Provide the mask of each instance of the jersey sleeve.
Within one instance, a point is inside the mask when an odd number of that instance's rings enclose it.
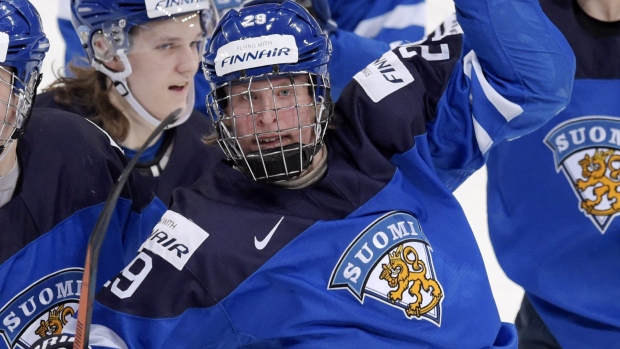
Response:
[[[332,58],[330,63],[331,93],[333,100],[337,100],[345,87],[356,73],[391,48],[403,43],[418,41],[424,37],[426,13],[424,0],[354,0],[345,2],[330,2],[332,17],[339,27],[330,34],[333,49]]]
[[[457,19],[465,34],[461,58],[446,89],[439,102],[436,121],[430,125],[429,138],[435,166],[442,179],[453,190],[484,163],[490,149],[498,142],[519,137],[537,129],[565,108],[570,99],[575,69],[575,58],[569,44],[560,32],[543,13],[538,1],[484,2],[456,1]],[[458,136],[459,128],[449,127],[458,123],[468,124],[467,133],[473,135],[474,144],[463,144]]]
[[[179,343],[183,343],[183,347],[204,347],[202,341],[210,332],[219,338],[230,338],[233,342],[237,336],[229,325],[224,311],[218,307],[206,308],[206,305],[213,305],[215,301],[211,293],[187,265],[192,256],[197,255],[195,259],[205,261],[205,256],[200,254],[199,248],[210,235],[190,220],[173,211],[167,211],[161,218],[141,247],[137,256],[119,273],[107,282],[97,295],[94,307],[89,341],[93,348],[105,348],[178,347]],[[63,328],[63,333],[75,336],[75,322]],[[188,323],[200,323],[203,329],[197,332],[192,328],[188,328]]]
[[[407,152],[417,145],[441,179],[451,190],[455,189],[472,173],[484,164],[489,149],[499,141],[515,138],[535,130],[564,108],[569,100],[575,68],[574,56],[565,39],[544,15],[536,1],[492,2],[483,6],[457,3],[457,13],[424,41],[401,46],[385,54],[356,75],[339,102],[340,113],[348,116],[346,122],[359,122],[375,146],[388,158]]]

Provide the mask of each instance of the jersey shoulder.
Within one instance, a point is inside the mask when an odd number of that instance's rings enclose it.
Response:
[[[24,135],[19,138],[17,146],[18,159],[22,168],[17,194],[33,214],[40,215],[41,226],[50,228],[79,210],[105,202],[110,192],[126,166],[127,162],[121,150],[105,132],[91,122],[77,115],[54,109],[34,108]],[[131,201],[134,210],[139,211],[141,207],[146,207],[153,198],[151,192],[146,189],[139,190],[137,172],[129,175],[128,184],[123,187],[120,197]]]
[[[92,113],[82,108],[79,108],[74,105],[56,102],[57,91],[55,90],[45,92],[37,94],[35,99],[34,106],[36,108],[45,108],[56,109],[61,110],[79,115],[85,117],[87,117]]]

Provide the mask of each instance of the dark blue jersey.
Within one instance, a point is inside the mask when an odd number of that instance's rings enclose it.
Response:
[[[500,321],[477,244],[452,190],[470,173],[483,164],[485,155],[494,143],[523,134],[541,126],[567,103],[574,72],[574,58],[567,43],[541,12],[537,2],[457,1],[465,36],[454,21],[424,42],[403,46],[387,53],[366,67],[345,90],[336,108],[335,125],[326,136],[327,173],[315,184],[297,191],[256,182],[221,162],[193,187],[175,191],[173,203],[141,248],[137,257],[98,294],[90,343],[99,348],[167,348],[171,347],[208,348],[267,347],[272,348],[516,348],[515,328]],[[515,26],[496,26],[510,16]]]
[[[92,123],[62,111],[50,109],[34,109],[25,133],[17,142],[17,156],[21,171],[14,197],[0,211],[0,310],[0,348],[27,348],[38,338],[60,331],[70,316],[76,312],[80,291],[87,241],[108,196],[126,164],[123,154],[107,135]],[[134,181],[140,177],[136,174],[130,177],[128,184],[124,187],[113,215],[101,251],[98,274],[97,288],[122,268],[134,255],[141,242],[148,234],[165,208],[162,202]]]
[[[209,169],[212,164],[222,159],[221,150],[216,146],[206,146],[202,141],[203,137],[215,131],[212,122],[204,115],[195,110],[187,121],[180,125],[164,132],[164,141],[154,160],[144,163],[137,163],[136,168],[143,176],[144,180],[164,203],[169,204],[173,190],[182,186],[190,186],[205,172]],[[37,96],[36,106],[61,109],[87,117],[92,117],[92,111],[77,109],[72,106],[55,102],[53,92],[47,92]]]
[[[617,347],[620,342],[620,257],[620,201],[618,173],[620,154],[620,64],[615,57],[620,56],[620,22],[604,23],[587,16],[574,0],[541,0],[544,11],[564,34],[574,50],[577,61],[576,77],[570,103],[565,110],[536,132],[510,142],[505,142],[492,151],[488,163],[488,212],[490,236],[499,262],[508,277],[524,288],[529,299],[562,348],[596,348]]]

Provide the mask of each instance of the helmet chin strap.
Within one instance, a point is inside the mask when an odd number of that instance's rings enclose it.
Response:
[[[116,89],[126,100],[135,111],[141,117],[150,124],[156,127],[162,122],[152,115],[135,99],[128,86],[126,79],[132,72],[132,67],[125,53],[125,49],[118,49],[117,55],[123,64],[125,68],[123,71],[119,72],[110,71],[102,62],[97,59],[92,59],[92,66],[97,70],[109,77],[112,81]],[[182,124],[188,119],[192,112],[195,101],[195,90],[192,83],[187,99],[187,106],[182,113],[178,116],[176,120],[166,127],[165,129],[173,128]]]
[[[280,148],[278,147],[261,152],[254,152],[246,155],[245,161],[241,162],[241,166],[251,178],[253,175],[258,181],[275,182],[285,180],[300,176],[309,166],[317,152],[312,153],[309,147],[303,147],[300,149],[300,144],[291,144]]]

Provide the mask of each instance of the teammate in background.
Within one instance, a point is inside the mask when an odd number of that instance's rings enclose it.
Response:
[[[346,1],[324,0],[298,0],[298,2],[310,10],[325,31],[329,33],[334,49],[330,70],[332,85],[332,98],[336,101],[342,90],[355,74],[392,47],[406,40],[412,42],[424,38],[425,18],[425,0],[350,0]],[[83,49],[70,21],[70,0],[59,0],[58,26],[66,44],[65,62],[81,63],[74,58],[84,56]],[[195,109],[206,113],[204,98],[210,91],[210,86],[200,71],[194,78],[196,92]],[[232,8],[238,9],[242,6],[243,0],[213,0],[221,16]]]
[[[176,190],[172,205],[133,261],[99,293],[93,314],[98,331],[91,333],[91,344],[106,342],[102,347],[195,348],[281,347],[372,348],[430,347],[437,348],[516,348],[515,326],[501,323],[475,238],[452,191],[469,174],[482,166],[489,148],[500,140],[515,138],[544,124],[567,105],[574,73],[574,57],[564,38],[543,14],[537,1],[457,1],[457,15],[466,37],[456,23],[427,41],[395,48],[365,68],[345,90],[335,109],[334,128],[329,127],[333,112],[329,88],[330,41],[306,10],[294,2],[250,6],[227,14],[216,27],[203,60],[207,78],[213,85],[213,93],[208,96],[209,110],[216,123],[217,139],[230,162],[220,162],[193,187]]]
[[[163,202],[168,203],[173,190],[180,186],[190,186],[213,163],[221,159],[217,147],[202,147],[202,137],[213,131],[212,123],[203,115],[193,109],[195,94],[193,82],[204,47],[205,37],[211,32],[218,18],[212,0],[160,9],[159,3],[140,0],[73,0],[71,4],[74,27],[83,44],[92,67],[70,66],[73,76],[58,79],[37,101],[37,106],[59,108],[87,117],[107,131],[115,141],[120,144],[128,158],[132,158],[149,135],[165,117],[178,108],[184,109],[180,116],[142,155],[136,167]]]
[[[40,79],[42,62],[49,47],[49,42],[42,30],[40,18],[34,7],[26,0],[1,0],[0,5],[0,260],[0,348],[28,348],[36,339],[60,332],[68,319],[77,311],[87,242],[108,196],[127,161],[121,151],[98,127],[83,119],[60,110],[31,108]],[[107,236],[101,251],[98,288],[135,256],[135,252],[165,210],[165,206],[148,191],[140,191],[134,177],[130,177],[131,186],[125,186],[112,217]]]
[[[488,215],[490,236],[498,260],[509,278],[524,288],[525,294],[516,322],[521,348],[616,348],[620,342],[620,222],[617,216],[620,211],[620,197],[618,189],[618,174],[620,154],[620,66],[616,63],[620,53],[620,2],[613,0],[541,0],[543,10],[566,37],[575,52],[577,64],[573,93],[568,107],[536,132],[512,141],[503,143],[491,151],[488,164]]]

